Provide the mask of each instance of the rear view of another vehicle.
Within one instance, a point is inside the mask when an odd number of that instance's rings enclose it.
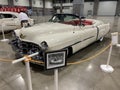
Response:
[[[3,30],[6,31],[14,30],[18,28],[20,28],[20,22],[17,16],[9,13],[0,13],[0,30],[1,32],[3,26]]]
[[[0,32],[2,32],[2,27],[4,31],[9,31],[21,28],[21,23],[19,17],[19,13],[11,12],[9,12],[5,11],[7,12],[0,12]],[[30,26],[34,25],[34,20],[30,18],[29,17],[28,24]]]

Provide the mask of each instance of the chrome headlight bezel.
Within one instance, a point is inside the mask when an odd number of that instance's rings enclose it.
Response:
[[[46,41],[42,41],[40,44],[41,47],[43,51],[47,50],[48,49],[48,45]]]

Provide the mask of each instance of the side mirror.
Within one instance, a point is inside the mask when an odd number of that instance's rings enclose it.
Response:
[[[80,17],[80,19],[85,19],[87,17],[82,16],[84,17]]]
[[[86,26],[83,24],[83,20],[84,21],[86,17],[82,16],[84,17],[80,17],[80,25],[82,26]]]

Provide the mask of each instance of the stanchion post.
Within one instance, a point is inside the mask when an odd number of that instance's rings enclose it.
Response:
[[[5,25],[3,22],[1,26],[2,29],[3,39],[5,39],[5,36],[3,28]]]
[[[100,64],[100,68],[103,69],[101,70],[108,73],[112,73],[114,70],[112,66],[110,64],[109,66],[111,56],[112,50],[112,46],[111,44],[108,57],[106,66],[105,64],[101,65]]]
[[[108,58],[106,66],[108,67],[108,66],[110,62],[112,52],[112,48],[113,46],[111,44],[110,48]]]
[[[5,38],[4,28],[2,27],[5,27],[5,23],[3,22],[1,26],[3,39],[1,41],[5,42],[8,41],[10,40]]]
[[[54,69],[54,80],[55,86],[55,90],[58,90],[58,69]]]
[[[30,68],[29,59],[27,57],[25,61],[26,68],[26,72],[28,85],[28,90],[32,90],[32,84],[31,75]]]
[[[37,51],[36,53],[34,53],[32,54],[19,59],[12,61],[12,64],[15,64],[20,62],[24,60],[25,60],[26,70],[27,82],[28,80],[27,84],[28,82],[28,90],[32,90],[32,83],[30,70],[30,66],[29,61],[31,60],[31,56],[32,57],[39,54]]]
[[[118,43],[118,32],[113,32],[115,33],[111,33],[112,38],[111,36],[112,40],[112,45],[110,47],[109,53],[107,61],[107,64],[105,65],[100,65],[100,68],[105,72],[112,73],[114,71],[113,67],[109,65],[111,57],[112,49],[113,45],[116,45],[117,47]]]

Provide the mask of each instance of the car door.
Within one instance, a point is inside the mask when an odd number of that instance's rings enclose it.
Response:
[[[90,26],[86,26],[78,30],[75,30],[74,33],[74,37],[77,39],[74,41],[78,41],[74,44],[73,43],[72,49],[73,47],[73,53],[74,53],[83,48],[87,46],[93,42],[96,41],[97,32],[97,28]],[[75,29],[77,29],[76,27]]]

